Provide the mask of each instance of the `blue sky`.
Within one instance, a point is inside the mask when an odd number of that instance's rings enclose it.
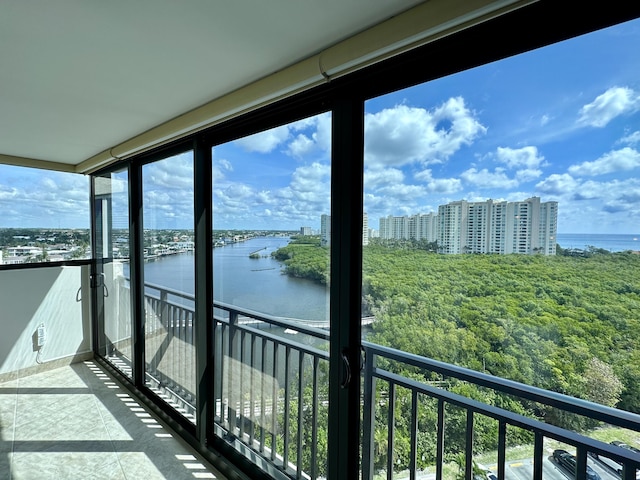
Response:
[[[522,200],[536,194],[544,201],[559,201],[559,233],[640,233],[640,55],[640,21],[634,21],[368,101],[365,122],[365,205],[371,228],[377,228],[380,216],[425,213],[437,210],[438,205],[457,200]],[[330,213],[330,114],[324,114],[213,148],[215,228],[298,229],[303,225],[319,229],[321,213]],[[81,206],[86,200],[86,178],[0,166],[0,226],[80,226],[85,221]],[[191,228],[191,155],[183,155],[145,169],[145,200],[157,206],[154,224],[160,227]]]

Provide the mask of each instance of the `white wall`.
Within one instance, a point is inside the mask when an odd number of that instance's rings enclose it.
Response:
[[[91,343],[89,265],[32,268],[0,271],[0,375],[16,372],[33,367],[39,367],[40,363],[70,362],[75,355],[88,356],[91,351]],[[39,355],[34,341],[39,324],[44,324],[46,331],[46,341]]]

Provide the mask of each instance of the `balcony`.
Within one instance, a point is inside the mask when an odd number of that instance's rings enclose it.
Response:
[[[24,479],[36,461],[48,464],[54,478],[63,471],[66,479],[86,470],[88,463],[98,463],[108,469],[116,459],[124,472],[144,464],[159,478],[200,478],[223,478],[207,462],[169,437],[175,436],[153,409],[125,388],[131,367],[131,352],[125,328],[122,338],[111,338],[107,365],[93,360],[88,325],[89,269],[88,264],[3,268],[0,272],[4,309],[3,361],[0,386],[4,471]],[[553,451],[568,450],[575,460],[575,478],[591,478],[586,474],[594,470],[602,479],[635,479],[640,466],[639,453],[546,423],[535,416],[508,408],[510,400],[530,406],[529,413],[549,409],[636,432],[640,431],[640,416],[364,341],[362,352],[362,478],[485,478],[514,479],[523,474],[535,479],[573,477],[574,473],[553,458]],[[276,478],[325,478],[327,454],[329,334],[325,327],[266,315],[217,302],[213,307],[215,368],[213,429],[222,442]],[[147,347],[146,386],[188,422],[195,422],[193,296],[149,283],[144,297]],[[468,384],[490,397],[503,396],[503,409],[461,393]],[[477,444],[478,432],[486,433],[487,428],[494,430],[493,443]],[[46,325],[45,348],[37,349],[39,325]],[[128,282],[115,282],[122,291],[119,296],[126,297]],[[514,452],[521,452],[521,461],[514,462]]]
[[[0,270],[0,297],[3,332],[0,346],[0,478],[9,480],[28,479],[124,479],[129,478],[166,479],[225,478],[204,459],[185,444],[173,430],[154,411],[137,398],[93,359],[89,322],[89,265],[85,263],[4,268]],[[38,336],[39,328],[45,326],[44,335]]]
[[[546,415],[625,430],[629,438],[640,432],[639,416],[486,374],[482,355],[473,371],[361,339],[363,210],[391,219],[394,208],[413,214],[428,206],[442,205],[440,253],[459,251],[461,229],[463,198],[513,198],[542,192],[567,201],[568,223],[581,231],[584,217],[628,233],[638,224],[638,182],[631,172],[638,167],[637,69],[608,63],[615,57],[636,59],[630,28],[616,47],[602,39],[567,57],[580,60],[585,72],[564,61],[538,61],[480,79],[475,70],[591,32],[639,17],[638,3],[617,1],[603,8],[544,0],[367,2],[360,0],[298,10],[303,4],[220,10],[217,5],[188,9],[62,9],[40,3],[37,15],[14,8],[6,17],[8,45],[21,45],[20,55],[7,54],[7,107],[0,163],[90,176],[88,209],[69,200],[80,195],[67,182],[27,181],[20,190],[9,174],[1,189],[5,224],[77,224],[76,212],[90,213],[92,261],[0,268],[0,360],[2,475],[11,478],[79,478],[107,476],[165,478],[221,476],[205,462],[209,461],[228,478],[375,480],[383,478],[493,480],[568,478],[599,480],[638,478],[639,453],[548,420]],[[316,218],[333,233],[329,258],[331,335],[324,325],[271,316],[213,300],[212,226],[287,232],[297,220]],[[145,230],[192,230],[194,243],[193,295],[158,284],[143,284],[144,266]],[[131,257],[131,289],[125,276],[110,270],[115,258]],[[55,197],[75,213],[71,222],[47,208]],[[471,72],[474,78],[442,88],[431,87],[457,73]],[[188,443],[191,450],[153,431],[155,424]],[[449,346],[425,327],[424,344]],[[574,365],[575,350],[563,347],[562,367]],[[526,240],[504,240],[515,250],[526,254]],[[565,275],[558,276],[568,299],[575,293]],[[563,136],[571,136],[572,149],[554,150]],[[638,330],[635,315],[616,335]],[[480,330],[487,313],[480,308],[472,312]],[[472,322],[453,325],[473,337]],[[283,304],[292,303],[289,293],[270,296]],[[636,275],[623,288],[636,295]],[[593,342],[619,340],[607,331]],[[530,231],[517,222],[509,223],[514,233]],[[606,312],[616,330],[617,309]],[[635,369],[626,378],[628,386],[640,375]],[[486,306],[502,303],[482,294]],[[49,26],[68,25],[62,36]],[[405,318],[423,319],[407,307]],[[576,320],[589,329],[589,315]],[[163,445],[146,448],[147,438]]]
[[[417,478],[515,479],[522,475],[532,478],[591,478],[594,470],[601,479],[636,479],[640,464],[640,454],[540,420],[532,413],[553,409],[557,415],[573,415],[611,426],[640,432],[640,416],[490,375],[421,357],[364,341],[362,350],[363,363],[360,375],[363,394],[362,478]],[[215,431],[228,445],[277,478],[325,478],[327,456],[326,445],[328,361],[328,332],[305,322],[275,317],[215,302],[213,320],[215,324]],[[162,338],[147,365],[148,384],[190,420],[195,413],[193,375],[193,311],[184,304],[193,297],[154,285],[145,286],[147,337]],[[461,385],[471,385],[490,397],[503,397],[504,408],[486,404],[470,395],[457,394]],[[552,452],[568,449],[577,466],[571,471]],[[111,361],[125,371],[128,367],[125,353],[113,349]],[[494,430],[493,443],[476,443],[479,431]],[[529,405],[528,413],[506,406]],[[413,374],[409,376],[396,373],[410,368]],[[513,461],[518,451],[522,461]]]

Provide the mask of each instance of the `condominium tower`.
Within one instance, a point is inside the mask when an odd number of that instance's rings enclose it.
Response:
[[[331,242],[331,215],[322,214],[321,217],[321,227],[320,231],[321,235],[321,246],[330,246]],[[369,244],[369,230],[368,217],[366,211],[363,215],[362,244],[365,246]]]
[[[558,202],[541,202],[539,197],[533,197],[523,201],[513,202],[487,200],[483,202],[469,202],[462,200],[439,206],[437,214],[422,214],[400,217],[389,216],[380,219],[380,239],[409,239],[437,241],[439,252],[447,254],[470,253],[485,253],[506,254],[510,253],[556,255],[557,221]]]

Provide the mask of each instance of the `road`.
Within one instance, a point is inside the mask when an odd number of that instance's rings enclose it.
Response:
[[[506,480],[531,480],[533,477],[533,459],[523,459],[525,460],[508,461],[505,466],[505,474]],[[550,454],[543,459],[543,480],[573,480],[572,474],[554,461]],[[599,474],[602,480],[620,480],[620,477],[604,467],[600,463],[589,458],[588,465]],[[435,474],[417,474],[417,480],[435,480]],[[493,473],[497,473],[497,467],[494,465],[489,466]]]
[[[525,459],[527,460],[511,461],[506,463],[505,470],[505,476],[507,480],[531,480],[533,477],[533,459]],[[550,455],[543,459],[543,480],[573,480],[572,474],[568,471],[556,463]],[[589,458],[588,463],[600,476],[602,480],[620,480],[620,477],[605,468],[597,462]]]

